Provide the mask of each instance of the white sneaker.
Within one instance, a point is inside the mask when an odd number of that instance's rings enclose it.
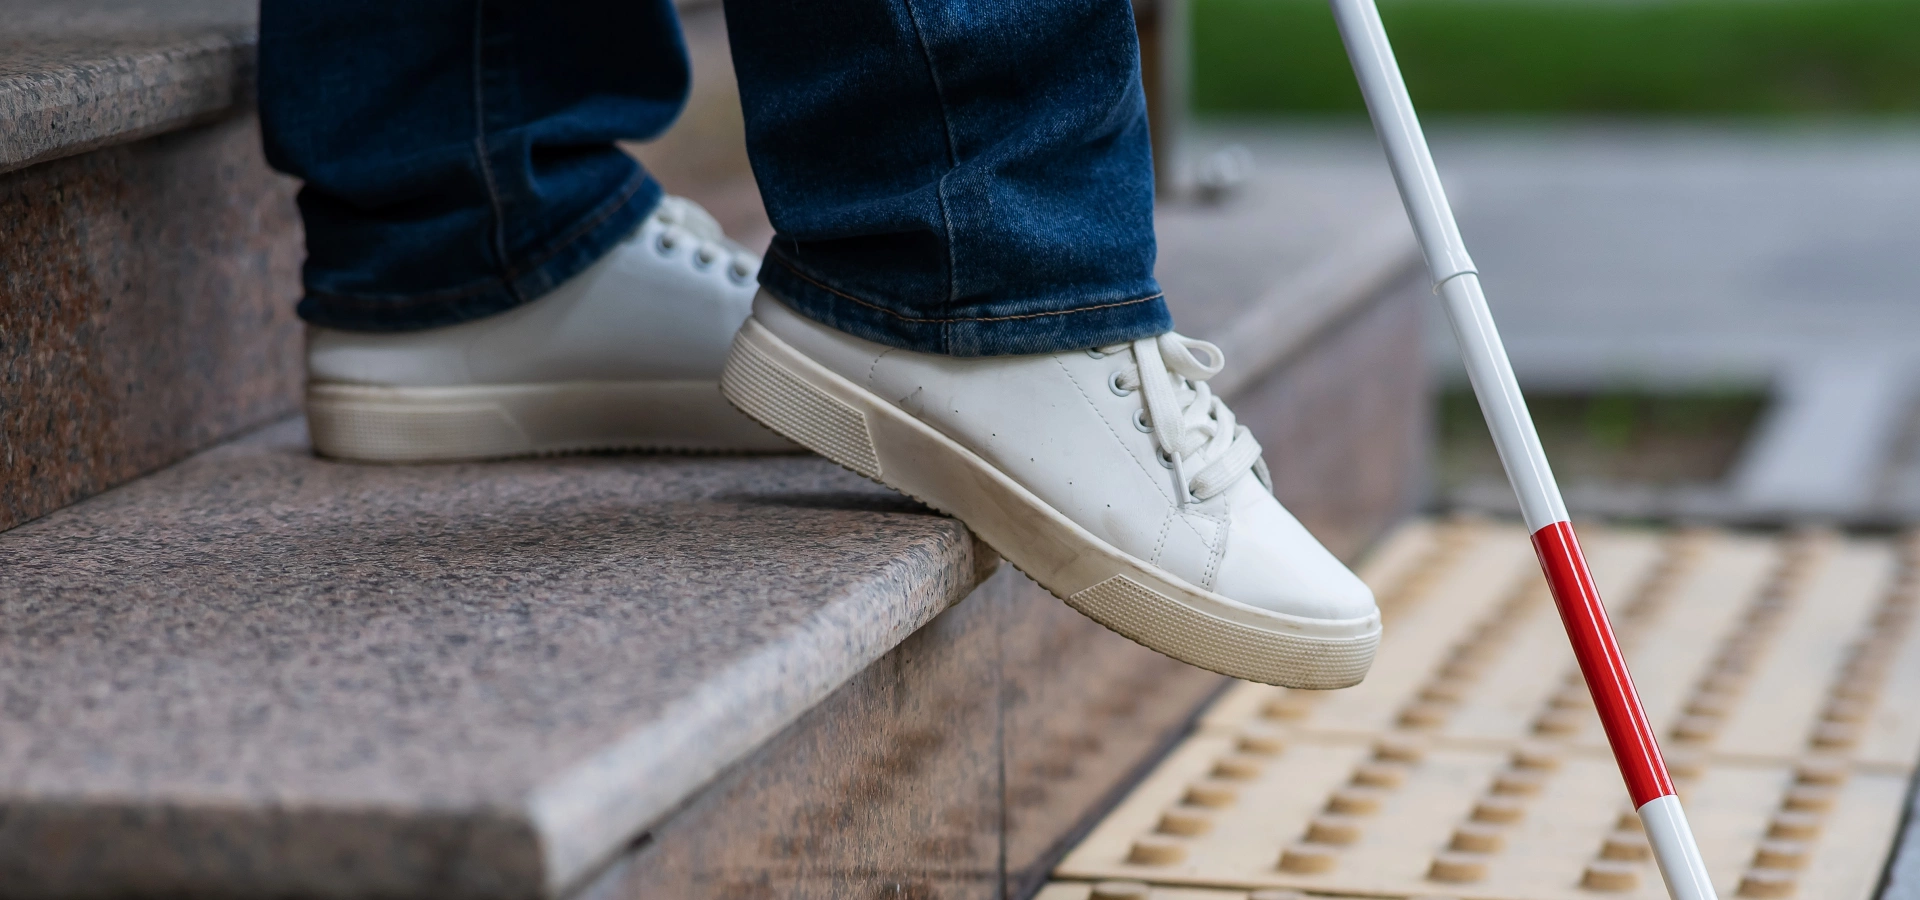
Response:
[[[749,311],[760,259],[725,237],[712,217],[691,201],[667,196],[633,236],[546,296],[507,312],[459,325],[407,333],[357,333],[315,327],[309,330],[307,412],[313,445],[322,455],[363,461],[424,462],[617,449],[724,452],[790,451],[798,448],[740,414],[723,400],[717,387],[729,340]]]
[[[800,317],[762,291],[735,341],[721,384],[728,398],[750,415],[822,455],[958,517],[997,552],[1056,595],[1106,627],[1164,654],[1230,676],[1298,688],[1328,689],[1356,684],[1367,672],[1380,636],[1380,618],[1370,590],[1311,536],[1272,496],[1258,444],[1204,384],[1222,363],[1217,347],[1173,334],[1112,347],[1046,355],[963,359],[898,350],[853,337]]]

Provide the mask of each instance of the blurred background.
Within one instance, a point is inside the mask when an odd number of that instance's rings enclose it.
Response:
[[[1920,514],[1920,425],[1913,388],[1920,351],[1920,126],[1920,5],[1904,0],[1381,0],[1380,8],[1523,385],[1576,516],[1891,524]],[[1190,77],[1177,155],[1192,195],[1241,202],[1212,183],[1276,169],[1354,183],[1353,199],[1392,190],[1326,4],[1320,0],[1191,0],[1183,12],[1157,7],[1167,39],[1184,24]],[[1513,504],[1437,306],[1425,302],[1433,397],[1429,504],[1440,509],[1513,510]],[[1178,87],[1156,98],[1171,107]]]
[[[0,895],[105,896],[1023,897],[1033,894],[1096,819],[1189,730],[1221,679],[1147,651],[1050,600],[946,526],[849,487],[821,461],[596,456],[449,468],[338,466],[306,452],[296,184],[266,167],[254,106],[257,0],[0,0],[0,610],[0,762]],[[1576,517],[1886,527],[1920,517],[1920,3],[1915,0],[1378,0],[1492,305]],[[1277,496],[1335,552],[1350,561],[1418,511],[1509,513],[1513,506],[1323,0],[1134,0],[1155,142],[1159,275],[1182,332],[1219,343],[1231,364],[1211,383],[1264,445]],[[686,114],[661,139],[631,147],[669,190],[702,203],[745,245],[764,248],[772,234],[750,169],[720,0],[677,0],[694,72]],[[1414,525],[1381,569],[1389,608],[1442,583],[1456,600],[1506,604],[1503,572],[1529,568],[1515,530]],[[1739,556],[1770,610],[1802,586],[1867,628],[1898,629],[1907,594],[1873,607],[1866,588],[1895,566],[1893,546],[1834,554],[1841,591],[1804,573],[1835,538],[1812,534]],[[1811,689],[1830,671],[1857,692],[1892,638],[1812,630],[1766,684]],[[1766,651],[1745,625],[1723,644],[1669,631],[1649,647],[1718,647],[1710,685]],[[1865,705],[1844,697],[1772,723],[1850,736]],[[1281,697],[1264,713],[1295,728],[1314,702]],[[1452,633],[1408,628],[1420,653],[1439,654]],[[1425,662],[1399,662],[1385,683],[1412,688]],[[1614,597],[1662,597],[1676,584],[1664,562],[1654,587]],[[1654,668],[1679,711],[1677,666]],[[1912,828],[1899,866],[1920,860]]]

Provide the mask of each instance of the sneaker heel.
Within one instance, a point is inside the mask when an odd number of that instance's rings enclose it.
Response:
[[[721,380],[722,393],[743,412],[782,435],[831,460],[869,478],[879,480],[882,471],[865,415],[857,408],[820,388],[781,360],[780,356],[797,356],[766,328],[749,319],[735,336]]]

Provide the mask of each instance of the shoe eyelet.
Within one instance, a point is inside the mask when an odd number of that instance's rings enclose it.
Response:
[[[1106,358],[1107,354],[1096,348],[1089,348],[1084,352],[1092,359],[1098,360]]]
[[[703,247],[692,255],[692,261],[695,268],[703,271],[709,269],[718,259],[718,255]]]
[[[1163,448],[1156,448],[1156,456],[1161,465],[1165,468],[1171,470],[1174,468],[1174,462],[1170,453]]]
[[[736,284],[744,285],[748,282],[753,274],[751,270],[736,264],[728,267],[727,274],[729,280]]]
[[[1132,389],[1126,388],[1121,383],[1123,372],[1119,370],[1115,370],[1110,375],[1107,381],[1110,391],[1117,396],[1123,397],[1128,396],[1133,392]]]
[[[1153,429],[1146,410],[1142,409],[1135,411],[1133,418],[1133,423],[1135,428],[1144,433],[1151,433]]]
[[[670,255],[678,244],[672,239],[670,234],[662,232],[656,239],[655,244],[655,248],[658,253],[663,256]]]

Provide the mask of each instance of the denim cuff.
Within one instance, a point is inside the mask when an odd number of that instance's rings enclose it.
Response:
[[[309,288],[295,310],[309,324],[341,330],[367,332],[405,332],[452,325],[487,317],[538,299],[599,260],[643,223],[664,195],[661,186],[636,165],[634,176],[600,205],[545,244],[525,252],[497,274],[453,288],[413,294],[334,293]]]
[[[1172,330],[1171,316],[1157,287],[1145,296],[1101,295],[1053,300],[1045,309],[1026,308],[1014,314],[930,318],[903,313],[875,300],[862,298],[834,286],[826,277],[803,271],[771,249],[759,273],[760,284],[801,315],[856,337],[907,350],[960,357],[1028,355],[1080,350],[1155,336]]]

